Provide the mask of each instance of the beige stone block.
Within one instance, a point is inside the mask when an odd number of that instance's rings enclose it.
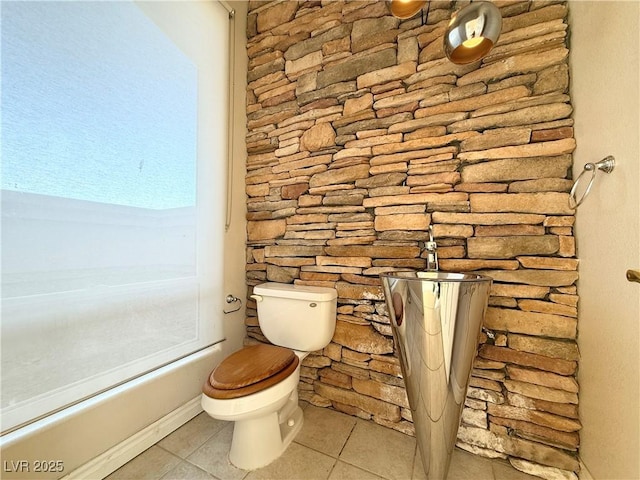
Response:
[[[267,276],[267,280],[269,281],[281,283],[292,283],[294,279],[298,277],[299,269],[291,267],[282,267],[274,265],[268,264],[266,270]]]
[[[289,145],[285,147],[276,149],[274,153],[277,157],[283,157],[295,154],[299,151],[299,144],[296,140],[296,142]]]
[[[459,86],[467,85],[481,81],[501,79],[514,74],[519,74],[539,71],[551,66],[564,62],[568,56],[569,52],[567,48],[561,47],[546,51],[536,52],[513,56],[503,60],[498,61],[492,64],[483,66],[483,68],[472,71],[461,77],[458,81]]]
[[[307,150],[313,152],[322,150],[326,148],[334,146],[336,134],[330,123],[326,122],[322,122],[315,125],[305,132],[300,139],[300,150]]]
[[[541,386],[572,393],[578,393],[579,389],[578,384],[574,378],[547,372],[521,368],[513,365],[507,365],[507,372],[510,379],[518,381]],[[553,400],[546,398],[542,399],[553,401],[557,401],[560,403],[577,403],[577,396],[576,402],[570,401],[565,401]]]
[[[323,254],[323,247],[317,246],[299,246],[277,245],[273,245],[265,247],[265,257],[301,257],[310,256],[314,257]]]
[[[269,186],[268,182],[263,184],[253,185],[247,185],[245,188],[248,197],[256,197],[265,196],[269,194]]]
[[[491,289],[491,295],[499,297],[530,298],[545,298],[550,291],[550,287],[545,287],[525,285],[511,285],[507,284],[493,283]]]
[[[504,270],[511,269],[516,270],[519,265],[517,261],[511,260],[489,260],[467,259],[440,259],[439,262],[440,269],[444,271],[454,272],[459,271],[473,271],[494,268],[498,268]]]
[[[569,392],[552,388],[545,387],[530,383],[513,380],[505,380],[503,383],[505,387],[510,392],[516,393],[528,397],[556,403],[569,404],[578,404],[578,397],[576,393]]]
[[[331,230],[315,230],[309,231],[306,230],[302,231],[288,231],[283,238],[288,239],[302,239],[311,240],[330,239],[335,238],[335,231]]]
[[[375,85],[386,83],[390,81],[403,79],[415,73],[417,65],[415,61],[409,61],[398,65],[385,68],[364,74],[357,78],[357,88],[360,89],[368,88]]]
[[[531,367],[563,375],[571,375],[575,374],[577,367],[577,363],[573,361],[568,361],[560,359],[547,357],[535,354],[513,350],[512,349],[485,344],[481,346],[479,353],[481,357],[491,360],[517,364],[522,366]],[[492,329],[489,325],[485,327]]]
[[[473,227],[469,225],[458,225],[438,224],[434,224],[433,233],[436,238],[470,238],[473,234]]]
[[[375,245],[365,246],[355,245],[353,246],[329,246],[325,248],[325,254],[332,256],[365,256],[374,259],[378,258],[389,259],[401,259],[405,258],[410,259],[419,257],[420,252],[420,248],[411,246],[395,246]]]
[[[360,394],[351,390],[346,390],[316,382],[314,386],[315,391],[320,395],[333,401],[337,402],[357,408],[374,415],[390,421],[397,422],[401,419],[399,407],[365,395]]]
[[[465,404],[464,402],[465,407],[472,408],[472,409],[486,411],[487,405],[487,404],[488,403],[466,397],[465,400]]]
[[[544,215],[530,214],[496,213],[463,213],[433,212],[432,217],[434,223],[468,224],[481,225],[500,225],[527,224],[536,225],[542,223],[545,219]]]
[[[576,146],[575,138],[567,138],[560,140],[546,142],[532,143],[523,145],[500,147],[486,150],[479,152],[461,152],[458,156],[459,159],[466,161],[519,158],[528,157],[551,157],[570,153],[574,151]],[[536,178],[542,175],[535,177],[528,176],[524,178]],[[567,172],[562,172],[562,178]]]
[[[576,254],[576,250],[575,237],[569,236],[559,236],[559,247],[558,254],[562,257],[574,257]]]
[[[405,389],[401,387],[385,384],[377,381],[354,378],[352,382],[353,389],[357,392],[401,407],[409,408],[408,400]]]
[[[490,306],[510,308],[514,308],[518,307],[517,302],[514,298],[500,297],[491,296],[489,299],[488,304]],[[504,346],[503,344],[498,346]]]
[[[417,39],[413,37],[404,38],[398,39],[398,61],[400,64],[408,62],[416,62],[418,59],[419,51]]]
[[[549,177],[564,178],[572,164],[571,156],[567,155],[560,156],[520,158],[509,158],[464,165],[462,169],[462,182],[496,182],[544,178]],[[460,153],[458,158],[463,159],[464,154]],[[485,159],[491,159],[489,153]],[[522,155],[514,155],[514,157],[519,157]],[[515,147],[502,147],[506,148],[517,148]]]
[[[284,2],[280,3],[277,3],[273,6],[259,12],[257,16],[257,30],[259,33],[267,31],[274,27],[288,22],[294,18],[295,13],[298,8],[298,4],[291,4],[288,2]]]
[[[333,157],[334,162],[338,160],[353,157],[363,158],[364,157],[371,157],[371,147],[362,147],[360,148],[344,148],[335,153]],[[361,159],[359,163],[365,163]]]
[[[378,333],[371,327],[367,325],[358,325],[351,323],[338,320],[336,324],[336,329],[332,341],[349,349],[364,353],[374,353],[378,354],[391,353],[393,350],[393,343],[391,339],[383,336]]]
[[[413,214],[406,214],[386,215],[376,216],[374,223],[376,231],[397,230],[415,230],[422,231],[428,228],[430,221],[430,215],[419,213]]]
[[[582,428],[582,425],[576,420],[544,412],[539,412],[525,408],[515,407],[508,405],[487,405],[487,410],[489,414],[504,418],[511,418],[515,420],[522,420],[526,422],[530,422],[564,432],[576,432]]]
[[[428,116],[445,113],[456,112],[466,112],[476,110],[480,108],[498,103],[504,103],[529,96],[529,89],[521,85],[494,92],[472,97],[454,101],[450,101],[446,103],[431,107],[427,107],[422,110],[422,116]]]
[[[287,60],[285,63],[285,74],[291,79],[297,78],[302,73],[307,73],[311,70],[316,71],[320,70],[323,58],[322,51],[316,51],[295,60]]]
[[[353,80],[366,73],[382,69],[396,64],[396,50],[394,44],[394,48],[386,48],[386,45],[380,50],[373,49],[351,55],[341,62],[330,65],[326,65],[323,71],[318,74],[317,84],[320,89],[330,85],[347,80]]]
[[[577,344],[573,341],[558,340],[525,335],[508,334],[508,346],[512,349],[520,351],[527,352],[554,358],[559,358],[564,360],[575,361],[579,360],[579,353]]]
[[[477,136],[464,140],[461,144],[460,148],[461,152],[480,150],[484,150],[493,148],[506,146],[528,144],[531,138],[531,129],[518,127],[511,127],[507,128],[501,128],[488,130]]]
[[[473,237],[467,239],[468,258],[503,259],[514,258],[519,255],[544,255],[556,253],[559,249],[558,236],[546,235],[541,236],[537,236],[489,237]]]
[[[557,93],[552,93],[521,98],[510,102],[502,103],[498,103],[494,105],[481,108],[469,114],[472,118],[506,113],[535,108],[546,107],[552,109],[559,108],[559,105],[565,104],[569,104],[570,100],[569,94]],[[562,126],[573,125],[573,120],[569,118],[538,122],[535,123],[527,126],[535,131]]]
[[[369,173],[374,176],[387,174],[390,173],[406,173],[409,167],[408,167],[406,162],[399,162],[397,163],[390,163],[383,165],[374,166],[369,169]],[[407,192],[410,189],[406,188]],[[370,192],[370,196],[376,196],[372,195]]]
[[[391,144],[386,144],[372,147],[372,153],[377,156],[405,152],[413,150],[418,150],[443,147],[455,142],[461,141],[467,138],[477,135],[477,132],[463,132],[455,134],[446,135],[439,137],[428,137]]]
[[[514,458],[509,458],[509,461],[514,468],[529,475],[541,478],[556,480],[577,480],[580,478],[573,471],[565,470],[553,467],[546,467],[533,462],[530,462],[522,459]],[[575,440],[575,447],[579,441]],[[567,444],[566,439],[564,444]]]
[[[439,59],[420,64],[417,73],[404,80],[409,85],[415,84],[435,77],[444,76],[451,74],[458,76],[461,76],[468,72],[471,72],[477,69],[479,63],[474,63],[466,65],[455,65],[446,58]]]
[[[320,266],[331,265],[341,266],[356,267],[362,267],[367,268],[371,266],[371,259],[367,257],[346,257],[316,256],[316,264]]]
[[[567,450],[576,451],[579,444],[579,434],[576,432],[562,432],[552,428],[538,425],[525,421],[492,416],[492,425],[502,426],[509,429],[514,436],[534,441],[561,448]],[[542,469],[551,469],[554,467],[546,467],[538,466]],[[556,478],[554,477],[541,477],[544,478]]]
[[[472,387],[481,388],[487,390],[498,392],[502,392],[502,387],[500,383],[496,381],[484,379],[485,378],[479,378],[471,376],[469,385]]]
[[[310,187],[318,187],[353,182],[358,179],[367,178],[369,174],[369,165],[358,165],[339,169],[332,169],[312,176],[309,183]]]
[[[550,192],[542,193],[525,193],[503,194],[471,194],[469,197],[472,213],[486,213],[511,212],[524,213],[555,214],[565,215],[573,212],[568,205],[568,194],[564,193]]]
[[[577,308],[571,306],[550,302],[526,299],[518,302],[518,306],[521,310],[559,315],[573,317],[577,317]]]
[[[579,418],[578,411],[578,406],[574,404],[558,403],[527,397],[516,393],[507,392],[508,403],[514,407],[518,407],[541,412],[545,412],[576,420]]]
[[[374,358],[374,359],[369,362],[369,369],[373,372],[378,372],[383,374],[392,376],[398,378],[402,377],[402,374],[400,365],[396,363],[391,363],[387,361]]]
[[[454,185],[460,182],[460,172],[444,172],[442,173],[438,173],[426,175],[410,174],[406,181],[406,185],[411,186],[421,186],[439,184],[447,184]]]
[[[533,312],[526,312],[518,310],[488,307],[485,317],[485,326],[489,329],[512,333],[521,333],[525,334],[558,338],[573,339],[576,337],[577,327],[577,321],[573,318],[556,315]]]
[[[366,93],[358,97],[346,99],[344,105],[344,109],[343,116],[349,116],[360,112],[369,110],[373,104],[373,95],[370,93]]]
[[[399,134],[385,135],[380,135],[373,137],[369,137],[361,139],[349,141],[344,144],[345,148],[351,148],[372,147],[372,146],[390,143],[394,143],[402,141],[402,134],[398,133]]]
[[[384,301],[384,294],[381,286],[371,285],[358,285],[345,282],[337,282],[336,287],[339,298],[365,300]],[[386,352],[367,352],[370,353],[389,353],[385,351]],[[352,272],[343,272],[346,273],[354,273]],[[357,349],[353,350],[362,351]]]
[[[390,187],[378,187],[369,189],[369,198],[380,197],[384,197],[401,195],[410,194],[410,187],[406,186],[394,186]],[[401,173],[399,172],[392,172],[395,173]],[[377,168],[379,167],[371,167],[373,168]]]
[[[484,226],[480,225],[475,228],[475,236],[480,237],[486,236],[491,237],[496,237],[525,236],[541,236],[545,234],[545,228],[540,225],[498,225]]]
[[[516,33],[512,31],[539,24],[543,24],[552,20],[559,19],[564,19],[567,15],[567,8],[565,4],[546,5],[542,2],[537,8],[531,9],[531,11],[505,19],[503,26],[504,32],[511,32]]]
[[[467,201],[468,195],[462,192],[452,192],[450,193],[421,193],[402,195],[385,196],[373,198],[364,199],[363,204],[364,208],[397,205],[420,204],[424,203],[429,204],[453,204]]]
[[[411,151],[375,156],[370,160],[370,165],[381,165],[405,161],[409,161],[412,167],[419,165],[434,163],[453,158],[451,157],[458,149],[454,146],[446,146],[437,148]]]
[[[569,70],[567,64],[559,64],[541,71],[538,75],[538,79],[534,85],[534,94],[543,94],[553,92],[562,92],[567,91],[569,84]]]
[[[335,282],[340,279],[340,274],[335,274],[315,272],[300,272],[299,276],[300,280],[315,281],[331,282]]]
[[[519,283],[531,285],[557,287],[575,284],[578,278],[578,273],[574,271],[540,270],[532,270],[520,269],[515,271],[499,271],[495,270],[483,272],[487,275],[491,277],[497,282],[514,283]]]
[[[496,404],[502,404],[505,400],[504,395],[498,392],[484,390],[479,388],[469,387],[467,390],[467,396],[470,398]]]
[[[314,265],[316,261],[312,258],[300,257],[273,257],[271,258],[266,258],[264,261],[267,263],[280,266],[298,267],[307,265]]]
[[[487,414],[485,411],[476,409],[468,408],[463,408],[461,420],[463,424],[469,425],[486,429],[488,427],[487,418]]]
[[[497,46],[483,60],[484,63],[491,63],[517,55],[533,52],[537,50],[548,50],[560,47],[565,46],[566,34],[566,30],[560,30],[540,35],[527,39]]]
[[[508,193],[531,193],[554,192],[569,192],[572,182],[569,180],[557,178],[544,178],[542,179],[512,182],[509,185]],[[548,233],[556,233],[551,228]]]
[[[550,300],[556,303],[573,306],[577,306],[579,298],[577,295],[571,294],[558,294],[552,293],[549,297]]]
[[[572,107],[566,103],[552,103],[536,106],[527,106],[515,104],[513,108],[522,107],[518,109],[512,110],[502,113],[478,112],[472,118],[464,119],[448,123],[448,131],[452,133],[504,127],[532,126],[536,124],[568,118],[572,112]],[[480,116],[479,113],[485,113]]]

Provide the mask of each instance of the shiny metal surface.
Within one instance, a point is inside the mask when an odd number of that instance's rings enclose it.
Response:
[[[626,273],[626,277],[628,281],[633,282],[640,283],[640,270],[636,270],[628,269]]]
[[[602,171],[605,173],[611,173],[615,167],[615,158],[612,156],[608,156],[599,162],[595,163],[588,163],[584,165],[584,169],[576,179],[571,189],[569,199],[569,206],[574,209],[581,205],[589,193],[591,189],[597,173],[597,171]],[[579,199],[577,199],[576,194],[580,181],[586,172],[591,172],[591,176],[586,188]]]
[[[452,17],[444,36],[443,49],[448,59],[455,64],[466,64],[474,62],[486,56],[498,40],[502,27],[502,17],[499,9],[491,2],[483,1],[479,2],[473,2],[456,12]]]
[[[419,446],[427,479],[433,480],[446,478],[457,434],[473,362],[478,346],[478,340],[487,303],[491,284],[491,278],[476,275],[436,272],[395,272],[381,275],[394,338],[399,356]]]
[[[408,19],[416,15],[423,7],[426,3],[426,0],[388,0],[387,3],[389,7],[390,13],[397,18],[404,19]]]

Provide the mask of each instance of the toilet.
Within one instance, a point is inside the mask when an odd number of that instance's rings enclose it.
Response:
[[[266,466],[282,454],[302,427],[303,413],[298,404],[298,385],[302,360],[311,352],[321,349],[328,345],[334,334],[336,319],[337,291],[331,288],[274,283],[270,282],[255,286],[251,297],[256,300],[259,324],[263,333],[272,345],[262,344],[247,346],[229,356],[214,369],[203,386],[202,407],[213,418],[235,422],[229,457],[232,465],[245,470],[252,470]]]

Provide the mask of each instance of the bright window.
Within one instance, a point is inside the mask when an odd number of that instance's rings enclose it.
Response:
[[[222,272],[227,139],[229,20],[227,10],[218,2],[184,1],[25,2],[2,1],[1,183],[2,237],[1,411],[3,432],[59,409],[221,340]]]

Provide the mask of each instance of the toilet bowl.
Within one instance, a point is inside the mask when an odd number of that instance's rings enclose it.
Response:
[[[231,463],[240,469],[251,470],[266,466],[281,455],[302,428],[303,415],[298,403],[298,385],[302,360],[312,351],[323,349],[330,341],[335,329],[337,292],[333,289],[272,283],[255,286],[253,298],[257,301],[258,320],[263,332],[273,345],[262,344],[247,346],[229,356],[214,369],[203,386],[202,407],[213,418],[235,422],[229,457]]]

